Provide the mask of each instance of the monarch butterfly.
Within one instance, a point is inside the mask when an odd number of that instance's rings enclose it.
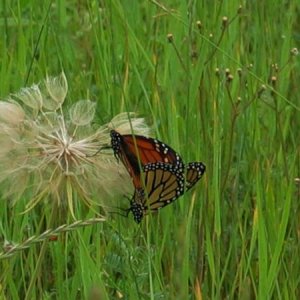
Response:
[[[181,157],[170,147],[159,140],[137,135],[122,135],[112,129],[111,134],[111,144],[116,158],[121,160],[132,178],[135,190],[128,212],[132,211],[135,222],[140,223],[144,215],[149,211],[154,211],[171,203],[184,193],[184,187],[188,190],[195,185],[205,172],[205,165],[200,162],[190,162],[185,169]]]

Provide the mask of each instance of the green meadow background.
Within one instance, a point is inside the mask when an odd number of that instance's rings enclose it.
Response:
[[[29,247],[8,257],[4,256],[7,243],[20,243],[32,236],[41,234],[51,211],[51,202],[46,202],[23,214],[25,204],[22,200],[12,207],[6,198],[0,201],[0,299],[292,299],[300,299],[300,167],[299,152],[300,130],[300,63],[296,48],[300,48],[300,4],[298,0],[284,1],[198,1],[142,0],[75,1],[5,0],[0,2],[0,95],[2,99],[24,87],[40,81],[48,75],[58,75],[63,69],[70,85],[66,106],[80,99],[90,99],[97,103],[97,123],[104,124],[119,112],[132,111],[144,117],[153,129],[153,135],[173,147],[187,161],[203,161],[207,168],[206,174],[196,186],[173,204],[144,219],[140,226],[136,224],[131,215],[127,218],[114,214],[105,221],[58,234],[57,240],[45,243],[32,243]],[[94,213],[83,207],[75,216],[83,220],[95,217]],[[70,215],[61,224],[75,222]],[[118,200],[129,203],[125,197]],[[112,206],[116,206],[115,200],[111,199]]]

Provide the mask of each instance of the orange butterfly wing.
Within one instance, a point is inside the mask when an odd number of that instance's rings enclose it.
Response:
[[[183,168],[183,163],[181,158],[172,148],[165,144],[155,139],[149,138],[143,136],[137,135],[120,135],[116,130],[111,130],[111,144],[116,158],[120,159],[128,171],[133,180],[135,188],[142,188],[141,177],[141,169],[146,165],[150,163],[157,163],[157,162],[173,164],[176,168],[181,169]]]
[[[186,190],[188,190],[194,186],[201,178],[205,172],[206,168],[206,166],[201,162],[189,162],[186,168],[185,181]]]

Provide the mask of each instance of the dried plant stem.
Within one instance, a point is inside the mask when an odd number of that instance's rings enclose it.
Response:
[[[0,253],[0,260],[9,258],[15,254],[20,251],[22,251],[28,248],[34,244],[39,243],[44,241],[48,241],[50,237],[56,236],[61,233],[75,230],[79,228],[99,223],[105,221],[105,219],[103,218],[90,218],[92,219],[84,220],[79,220],[71,224],[64,224],[54,229],[49,229],[39,235],[35,236],[32,236],[24,241],[24,242],[17,244],[13,246],[8,250]]]

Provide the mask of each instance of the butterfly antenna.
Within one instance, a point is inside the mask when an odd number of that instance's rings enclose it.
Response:
[[[111,149],[112,147],[108,145],[105,146],[101,147],[100,146],[99,150],[97,150],[94,154],[90,155],[86,155],[86,157],[91,157],[95,156],[101,152],[103,150]]]

